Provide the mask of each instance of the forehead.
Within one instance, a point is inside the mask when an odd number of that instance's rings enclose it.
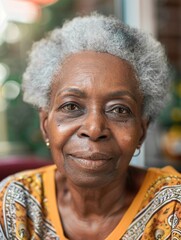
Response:
[[[82,52],[74,54],[73,54],[66,58],[63,63],[62,66],[61,70],[62,74],[66,73],[66,69],[68,68],[72,68],[75,70],[81,66],[81,68],[87,68],[97,70],[95,69],[108,70],[110,67],[111,69],[114,68],[116,72],[116,73],[121,71],[122,72],[124,71],[128,73],[133,72],[134,72],[132,67],[126,60],[120,59],[120,58],[107,53],[103,53],[91,51],[84,51],[86,52]]]
[[[134,88],[138,86],[138,81],[137,81],[135,72],[130,64],[124,60],[110,54],[106,53],[101,53],[90,51],[87,51],[74,54],[65,59],[65,60],[61,66],[55,77],[53,82],[56,87],[60,87],[62,88],[72,84],[75,85],[79,85],[87,87],[91,84],[96,84],[103,83],[109,87],[109,85],[114,86],[120,86],[120,84],[124,85],[125,84],[134,89]]]

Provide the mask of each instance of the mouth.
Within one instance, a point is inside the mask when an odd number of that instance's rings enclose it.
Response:
[[[77,153],[70,154],[68,155],[70,159],[74,161],[82,167],[87,169],[94,170],[104,167],[112,158],[111,156],[104,153],[96,152],[89,154],[85,152],[75,152]]]

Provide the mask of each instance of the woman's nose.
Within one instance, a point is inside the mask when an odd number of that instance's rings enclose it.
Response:
[[[108,140],[110,137],[111,133],[109,128],[107,127],[106,120],[102,114],[98,114],[94,113],[95,114],[89,114],[83,121],[81,126],[78,131],[78,136],[81,138],[89,138],[90,140],[95,141]]]

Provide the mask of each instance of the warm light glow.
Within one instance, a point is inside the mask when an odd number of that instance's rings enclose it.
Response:
[[[5,29],[6,29],[7,23],[7,18],[5,10],[1,2],[1,0],[0,1],[0,43],[1,41],[1,36],[2,36]]]
[[[14,21],[26,23],[32,23],[40,18],[40,7],[36,4],[30,1],[18,0],[0,0],[4,9],[5,14],[8,21]]]
[[[0,24],[1,24],[5,21],[6,17],[6,14],[3,6],[1,0],[0,1]]]
[[[5,83],[2,88],[2,96],[3,98],[11,100],[17,98],[20,92],[20,84],[17,82],[13,80],[10,80],[6,82]]]
[[[9,69],[7,65],[3,63],[0,63],[0,86],[3,85],[3,84],[8,77],[9,75]]]
[[[58,1],[56,0],[27,0],[33,2],[37,4],[44,5],[52,4]]]
[[[0,92],[0,113],[4,112],[4,110],[5,112],[8,106],[8,102],[4,99],[2,98],[1,100],[1,89]]]
[[[5,31],[4,32],[4,37],[3,35],[4,41],[5,41],[10,44],[13,44],[19,41],[21,37],[21,33],[19,27],[14,23],[9,22]]]
[[[40,6],[43,6],[52,4],[56,2],[58,0],[0,0],[0,26],[2,30],[2,24],[7,21],[14,21],[26,23],[32,23],[39,19],[41,15],[41,10]]]

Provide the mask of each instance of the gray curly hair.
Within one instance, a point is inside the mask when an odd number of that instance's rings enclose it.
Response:
[[[142,32],[137,29],[130,27],[113,17],[108,17],[95,13],[89,16],[77,17],[70,21],[65,23],[62,28],[55,29],[45,38],[34,44],[29,57],[29,64],[23,76],[23,81],[24,101],[30,103],[39,108],[48,108],[52,81],[53,77],[56,73],[65,59],[67,57],[72,54],[89,50],[111,54],[127,61],[132,65],[136,73],[139,83],[141,92],[143,93],[144,99],[144,107],[143,112],[152,122],[160,111],[164,104],[167,94],[169,86],[169,74],[167,60],[164,50],[160,43],[147,34]]]

